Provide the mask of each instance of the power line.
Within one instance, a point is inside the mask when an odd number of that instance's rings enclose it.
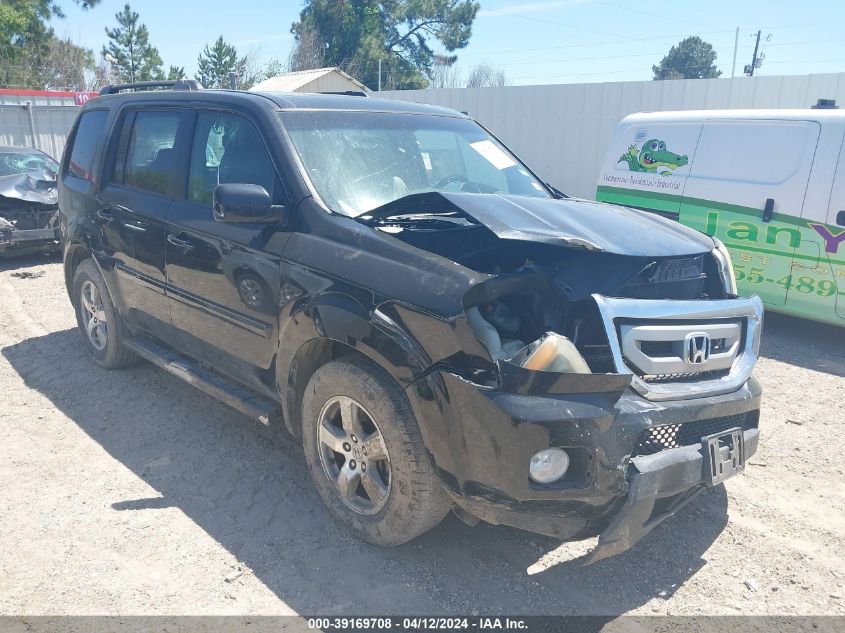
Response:
[[[559,74],[550,74],[510,77],[510,79],[517,80],[525,79],[544,78],[570,77],[579,76],[608,75],[641,72],[651,72],[652,68],[634,68],[629,69],[606,71],[599,71],[579,73]],[[845,58],[830,58],[832,59],[800,60],[786,60],[767,62],[773,64],[789,64],[793,63],[800,64],[819,64],[845,62]],[[707,65],[692,65],[694,66],[679,67],[675,70],[696,70],[708,67]]]
[[[554,50],[570,48],[593,47],[605,46],[629,42],[647,42],[671,40],[680,37],[686,37],[690,33],[665,34],[658,36],[609,40],[597,42],[572,43],[546,47],[518,48],[510,49],[495,49],[491,51],[472,51],[459,54],[461,58],[472,56],[485,56],[516,53]],[[768,31],[781,30],[779,31],[813,27],[821,25],[828,25],[842,22],[843,20],[830,21],[799,24],[793,24],[767,27],[763,29]],[[736,29],[729,29],[698,32],[699,36],[734,33]],[[827,40],[831,42],[839,42],[842,40]],[[807,44],[816,40],[807,40]]]
[[[519,65],[564,63],[574,61],[584,61],[597,60],[616,59],[662,55],[666,53],[665,49],[658,51],[630,54],[623,54],[603,56],[590,56],[573,58],[557,59],[545,59],[521,61],[500,63],[496,63],[496,66],[505,67]],[[798,45],[810,43],[820,44],[823,43],[840,43],[841,39],[834,39],[830,40],[804,40],[800,41],[771,43],[767,46],[777,46]]]

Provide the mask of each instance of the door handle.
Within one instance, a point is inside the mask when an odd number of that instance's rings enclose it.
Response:
[[[98,208],[96,212],[96,216],[101,220],[109,224],[114,218],[113,214],[108,210],[104,208]]]
[[[187,250],[193,249],[193,243],[187,240],[182,239],[173,234],[169,234],[167,237],[167,241],[173,246]]]
[[[767,223],[771,221],[773,216],[774,202],[773,198],[767,198],[762,215],[762,221]]]

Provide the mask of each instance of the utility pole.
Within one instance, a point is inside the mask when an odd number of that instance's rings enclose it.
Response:
[[[736,65],[737,53],[739,33],[739,28],[737,26],[735,36],[735,43],[733,57],[732,69],[731,78],[733,79],[735,75],[735,69]]]
[[[757,55],[761,36],[761,32],[759,29],[756,35],[756,40],[755,47],[751,64],[745,66],[744,72],[749,76],[753,76],[755,68],[758,64],[758,60]]]
[[[380,58],[378,61],[378,89],[379,93],[381,91],[382,81],[382,61]]]

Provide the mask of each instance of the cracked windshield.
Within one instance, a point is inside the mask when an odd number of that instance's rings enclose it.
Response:
[[[335,112],[289,112],[281,116],[314,187],[328,208],[348,216],[357,216],[410,194],[432,191],[514,195],[550,198],[550,193],[517,159],[474,122],[457,118],[396,114],[339,111]]]

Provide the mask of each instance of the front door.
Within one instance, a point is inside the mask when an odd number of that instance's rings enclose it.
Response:
[[[276,225],[215,222],[212,212],[212,197],[216,184],[231,183],[259,184],[267,189],[276,204],[284,203],[281,184],[267,149],[254,123],[239,114],[224,112],[200,112],[196,117],[185,186],[185,196],[170,208],[165,239],[167,280],[173,322],[180,335],[180,346],[191,355],[235,375],[248,365],[269,368],[276,350],[279,304],[281,249],[289,235]]]
[[[150,331],[167,341],[172,335],[170,309],[165,290],[164,250],[165,220],[176,183],[175,145],[187,115],[183,111],[145,109],[141,111],[127,110],[121,118],[122,124],[113,153],[113,166],[99,197],[97,217],[102,224],[104,236],[115,245],[115,271],[122,312],[129,323]]]

